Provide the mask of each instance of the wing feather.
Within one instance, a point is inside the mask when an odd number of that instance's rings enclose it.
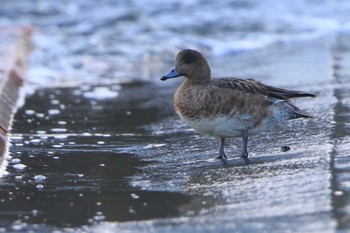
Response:
[[[232,78],[228,77],[226,78],[220,78],[212,79],[212,83],[216,86],[221,88],[225,88],[232,89],[240,91],[244,93],[255,94],[261,94],[266,96],[275,98],[280,99],[285,99],[301,97],[315,97],[315,95],[310,93],[294,90],[289,90],[275,87],[267,85],[253,79],[244,79]]]

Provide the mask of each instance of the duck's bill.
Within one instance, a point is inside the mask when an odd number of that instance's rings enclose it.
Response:
[[[176,67],[174,67],[169,71],[171,72],[166,73],[163,77],[162,76],[160,80],[164,81],[171,78],[175,78],[181,76],[180,71],[179,73]]]

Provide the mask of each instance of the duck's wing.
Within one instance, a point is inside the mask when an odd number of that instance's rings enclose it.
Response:
[[[212,79],[212,83],[216,86],[222,88],[226,88],[241,91],[244,93],[255,94],[261,94],[266,96],[275,98],[280,99],[286,99],[300,97],[315,97],[315,95],[307,92],[293,90],[289,90],[266,85],[258,81],[251,79],[226,78],[215,78],[217,79]]]

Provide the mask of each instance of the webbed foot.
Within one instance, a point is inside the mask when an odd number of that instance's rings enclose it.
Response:
[[[218,158],[216,159],[226,160],[227,158],[226,154],[224,153],[222,154],[221,154],[215,158]]]
[[[241,155],[242,158],[248,158],[248,152],[246,151],[244,152],[242,152]]]

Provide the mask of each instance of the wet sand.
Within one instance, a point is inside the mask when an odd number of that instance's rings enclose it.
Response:
[[[246,161],[238,157],[240,139],[231,139],[227,149],[228,161],[224,163],[215,159],[217,151],[217,141],[199,135],[182,123],[172,109],[172,96],[180,81],[169,83],[158,82],[162,72],[149,83],[142,82],[122,85],[118,97],[107,99],[91,99],[84,97],[84,93],[92,91],[94,86],[48,89],[40,89],[26,99],[26,103],[17,113],[14,121],[10,162],[8,166],[9,175],[2,177],[0,197],[1,207],[2,229],[51,229],[73,228],[77,231],[108,232],[329,232],[349,230],[349,147],[348,108],[350,88],[350,71],[349,64],[350,52],[349,35],[341,35],[321,38],[314,41],[275,45],[249,53],[222,58],[218,57],[208,57],[214,74],[225,76],[229,74],[257,79],[271,85],[299,89],[314,93],[317,97],[296,100],[297,105],[316,115],[317,119],[293,121],[287,125],[252,137],[249,142],[250,158]],[[289,151],[283,152],[280,147],[288,145]],[[112,85],[100,85],[113,89]]]

